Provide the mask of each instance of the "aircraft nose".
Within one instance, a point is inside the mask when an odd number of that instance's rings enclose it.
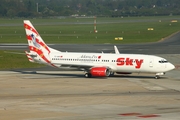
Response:
[[[170,63],[168,67],[170,69],[168,70],[172,70],[176,68],[175,67],[174,65]]]

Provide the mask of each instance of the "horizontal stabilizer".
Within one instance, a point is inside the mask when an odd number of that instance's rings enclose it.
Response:
[[[33,58],[32,57],[29,52],[25,51],[27,57],[30,62],[34,62]]]

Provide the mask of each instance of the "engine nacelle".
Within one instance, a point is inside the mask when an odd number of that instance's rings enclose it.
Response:
[[[104,67],[93,67],[92,69],[91,67],[90,73],[92,76],[97,77],[106,77],[110,75],[110,70],[108,68]]]

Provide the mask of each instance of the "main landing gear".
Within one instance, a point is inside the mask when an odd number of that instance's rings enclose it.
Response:
[[[91,78],[93,76],[91,74],[86,72],[84,75],[86,78]]]

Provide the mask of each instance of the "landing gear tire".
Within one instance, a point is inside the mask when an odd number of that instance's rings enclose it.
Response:
[[[85,77],[87,78],[91,78],[93,76],[89,73],[85,73]]]
[[[159,79],[160,77],[159,76],[155,76],[155,79]]]

